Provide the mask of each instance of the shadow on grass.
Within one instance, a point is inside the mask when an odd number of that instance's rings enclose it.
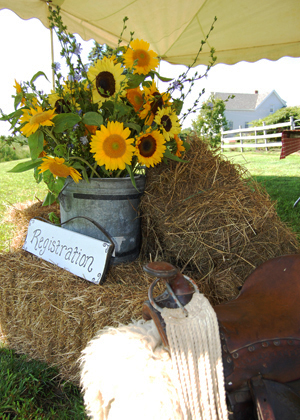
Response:
[[[300,177],[265,176],[253,176],[254,179],[264,186],[273,201],[276,201],[276,209],[280,219],[293,229],[298,235],[299,240],[300,238],[300,201],[294,208],[294,204],[300,196]]]

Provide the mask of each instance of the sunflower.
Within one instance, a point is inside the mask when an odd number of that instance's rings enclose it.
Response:
[[[72,106],[73,104],[76,109],[80,109],[80,108],[79,104],[77,104],[71,89],[68,87],[67,83],[64,83],[62,87],[63,87],[63,91],[61,95],[57,91],[52,90],[48,97],[51,108],[55,108],[55,112],[58,114],[69,112],[71,111],[71,104]]]
[[[75,169],[66,165],[65,163],[65,159],[56,157],[54,158],[48,156],[43,158],[43,163],[37,168],[41,171],[39,172],[42,173],[48,170],[55,176],[58,177],[66,178],[70,175],[73,179],[77,184],[81,178],[82,180],[82,178],[79,172]]]
[[[120,63],[116,64],[111,60],[105,57],[104,56],[103,60],[98,60],[95,65],[88,70],[88,78],[92,83],[92,89],[93,99],[94,103],[99,103],[99,106],[101,106],[103,102],[112,98],[117,94],[123,95],[124,85],[124,81],[126,77],[123,73],[123,69]]]
[[[23,110],[23,114],[20,119],[20,123],[27,123],[19,130],[27,137],[34,133],[38,130],[40,126],[51,126],[55,124],[51,121],[54,116],[56,116],[55,109],[51,109],[47,111],[44,111],[41,106],[37,106],[37,109],[32,108]]]
[[[139,162],[147,167],[153,166],[161,162],[164,153],[166,148],[165,144],[165,140],[162,134],[157,130],[151,131],[150,127],[145,133],[138,137],[136,143],[135,154],[138,158]]]
[[[134,89],[128,89],[126,95],[127,98],[129,102],[133,105],[135,112],[139,112],[141,109],[144,103],[143,94],[140,88],[138,87]]]
[[[132,146],[134,139],[129,137],[131,133],[129,128],[124,128],[123,123],[117,122],[108,122],[107,127],[102,124],[100,128],[92,138],[91,143],[91,152],[94,153],[94,158],[100,167],[101,166],[105,165],[106,169],[111,170],[121,169],[121,170],[125,169],[125,164],[130,165],[133,154],[135,150],[134,146]]]
[[[152,123],[159,109],[164,107],[170,105],[170,95],[164,92],[162,93],[159,92],[154,81],[152,83],[149,87],[144,87],[144,93],[146,101],[147,102],[143,105],[143,109],[140,111],[139,116],[141,119],[145,119],[145,124],[150,126]]]
[[[131,42],[129,47],[124,55],[124,62],[126,67],[130,68],[134,68],[134,73],[143,74],[148,74],[151,70],[155,70],[159,63],[158,62],[157,54],[153,50],[149,50],[150,43],[137,39]]]
[[[183,142],[177,134],[175,134],[174,137],[174,139],[176,143],[177,149],[175,155],[179,157],[181,157],[181,154],[185,151],[185,147],[183,146]]]
[[[179,134],[181,130],[177,115],[174,113],[170,107],[158,110],[157,114],[154,119],[154,120],[158,125],[167,141],[171,141],[170,140],[175,134]]]

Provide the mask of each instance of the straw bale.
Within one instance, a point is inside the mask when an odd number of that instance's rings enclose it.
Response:
[[[162,166],[151,169],[148,173],[146,190],[141,207],[143,225],[142,229],[145,239],[142,248],[143,259],[149,258],[166,260],[190,273],[196,280],[206,283],[208,296],[213,304],[234,298],[237,294],[238,290],[252,270],[265,261],[278,256],[300,252],[299,243],[295,234],[279,219],[273,203],[264,189],[250,177],[245,168],[239,165],[234,165],[218,152],[213,152],[202,142],[197,139],[192,139],[192,147],[185,157],[186,163],[171,163],[168,167]]]
[[[59,207],[44,208],[40,202],[28,202],[14,206],[5,217],[15,226],[15,236],[11,252],[0,254],[0,324],[3,335],[9,346],[19,352],[58,367],[62,377],[77,383],[79,378],[79,368],[77,361],[81,352],[99,329],[141,318],[142,303],[146,300],[151,279],[143,272],[142,265],[150,260],[165,260],[177,266],[187,275],[195,279],[201,291],[213,305],[236,297],[239,289],[249,274],[261,263],[277,256],[300,252],[296,236],[281,222],[267,193],[253,181],[249,182],[245,180],[248,175],[244,168],[231,163],[218,154],[209,150],[205,144],[197,140],[193,140],[192,148],[186,156],[188,163],[172,163],[155,167],[148,172],[146,189],[141,205],[143,242],[140,258],[135,262],[110,267],[104,286],[95,285],[21,250],[29,222],[32,217],[47,218],[51,210],[59,216]]]
[[[141,306],[147,295],[149,280],[145,275],[139,262],[112,267],[109,271],[105,285],[99,286],[84,280],[60,268],[21,250],[13,253],[0,254],[0,276],[1,280],[0,289],[0,317],[2,329],[9,346],[33,358],[45,361],[50,365],[58,366],[63,377],[74,381],[78,379],[78,367],[76,363],[81,351],[100,328],[107,325],[118,326],[120,322],[125,324],[141,317]]]
[[[49,206],[42,206],[42,201],[35,201],[29,200],[23,203],[17,203],[13,205],[9,206],[2,223],[8,223],[12,224],[13,237],[10,243],[10,249],[12,252],[22,247],[24,243],[26,237],[28,225],[29,221],[33,218],[38,217],[49,221],[49,215],[51,212],[59,217],[59,205],[55,203]]]

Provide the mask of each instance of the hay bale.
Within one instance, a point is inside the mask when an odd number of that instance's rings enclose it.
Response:
[[[246,182],[245,178],[250,177],[245,168],[239,165],[234,165],[219,154],[211,151],[204,143],[194,138],[190,151],[184,156],[188,163],[172,163],[168,166],[155,167],[148,172],[146,190],[142,203],[143,224],[142,228],[144,237],[148,239],[143,241],[142,254],[144,259],[150,258],[166,260],[183,269],[198,281],[206,283],[210,301],[214,304],[234,298],[237,294],[237,287],[242,285],[246,278],[255,267],[268,260],[278,256],[300,252],[299,243],[295,234],[282,223],[266,191],[253,180]]]
[[[146,298],[150,280],[144,273],[140,262],[134,262],[129,264],[112,267],[109,271],[106,282],[103,286],[96,285],[71,274],[64,270],[23,251],[12,253],[0,254],[0,275],[1,279],[0,298],[0,323],[8,345],[20,353],[26,353],[29,357],[47,362],[50,366],[58,366],[61,374],[64,378],[77,382],[79,378],[77,361],[81,352],[86,346],[89,340],[93,338],[97,331],[107,325],[118,326],[120,322],[127,324],[133,319],[141,319],[141,307]]]
[[[117,326],[120,322],[126,324],[141,317],[142,304],[146,299],[151,279],[143,273],[142,265],[150,260],[165,260],[178,266],[186,274],[195,279],[201,292],[214,304],[233,298],[238,294],[238,288],[254,268],[271,258],[282,255],[300,252],[296,236],[280,220],[266,192],[254,182],[248,183],[243,179],[247,175],[244,168],[232,164],[209,150],[203,142],[195,141],[186,157],[188,163],[164,165],[151,169],[148,174],[146,191],[141,203],[143,244],[139,261],[110,268],[103,286],[93,284],[21,250],[29,222],[32,217],[46,217],[50,211],[59,212],[59,207],[43,208],[41,203],[27,203],[16,206],[7,214],[8,220],[16,226],[16,234],[13,243],[14,252],[0,254],[0,274],[1,278],[0,297],[0,323],[3,335],[9,346],[18,352],[46,362],[52,366],[57,366],[63,378],[78,383],[79,373],[77,361],[82,351],[98,330],[106,326]]]

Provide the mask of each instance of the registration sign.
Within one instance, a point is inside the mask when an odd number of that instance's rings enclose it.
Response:
[[[23,249],[76,275],[80,277],[96,284],[102,284],[104,281],[110,258],[114,247],[111,243],[92,238],[49,223],[41,221],[37,219],[31,219],[29,223],[27,234]]]

